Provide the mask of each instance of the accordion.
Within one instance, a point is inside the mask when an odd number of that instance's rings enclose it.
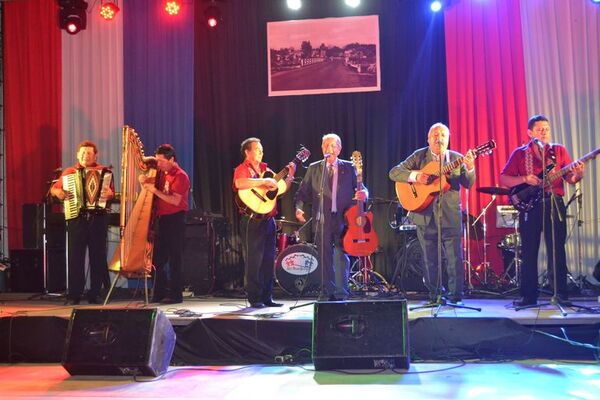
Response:
[[[107,198],[101,195],[103,189],[111,187],[112,173],[109,169],[80,168],[73,173],[62,176],[63,182],[63,189],[71,193],[71,197],[64,200],[64,211],[66,220],[77,218],[82,210],[87,210],[91,211],[98,210],[105,210],[107,206]]]

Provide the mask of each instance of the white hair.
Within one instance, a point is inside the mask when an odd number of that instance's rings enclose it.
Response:
[[[428,132],[428,136],[430,135],[433,130],[437,128],[442,128],[450,137],[450,131],[448,127],[444,124],[440,122],[433,124],[430,128]]]
[[[323,143],[327,140],[331,139],[335,139],[336,140],[338,145],[341,147],[341,139],[337,134],[333,133],[328,133],[322,136],[322,143]]]

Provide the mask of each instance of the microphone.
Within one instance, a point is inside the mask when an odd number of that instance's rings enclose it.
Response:
[[[325,153],[324,156],[325,159],[327,159],[333,155],[332,153]]]
[[[543,150],[544,146],[544,143],[540,140],[536,138],[533,138],[533,142],[539,147],[540,151]]]

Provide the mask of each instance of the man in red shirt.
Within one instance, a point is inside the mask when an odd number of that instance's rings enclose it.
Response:
[[[163,144],[157,148],[155,155],[159,172],[155,186],[145,175],[140,176],[140,181],[144,187],[156,196],[157,226],[157,234],[154,244],[153,262],[155,269],[154,287],[152,301],[164,304],[175,304],[183,302],[182,291],[182,282],[181,273],[185,234],[185,213],[188,209],[188,195],[190,187],[189,177],[184,170],[180,168],[176,161],[175,149],[169,144]],[[169,268],[168,272],[166,266],[168,262]]]
[[[277,213],[276,206],[267,214],[246,214],[241,211],[240,229],[243,245],[245,265],[245,287],[249,303],[253,308],[274,307],[279,307],[283,305],[272,301],[272,295],[275,255],[276,229],[274,217]],[[244,161],[235,168],[233,179],[233,190],[235,191],[253,188],[260,188],[275,191],[278,187],[276,179],[264,177],[265,172],[270,171],[266,163],[262,162],[263,148],[260,139],[252,137],[241,142],[241,151]],[[293,162],[287,165],[289,171],[286,180],[287,190],[291,186],[296,167]]]
[[[86,194],[79,196],[86,204],[77,204],[80,208],[78,217],[67,220],[68,250],[68,277],[67,304],[75,305],[79,304],[85,287],[85,259],[86,249],[89,249],[90,276],[90,288],[87,294],[89,304],[100,304],[99,294],[103,283],[108,283],[107,251],[106,247],[108,223],[106,208],[95,207],[85,208],[87,204],[96,204],[99,199],[109,200],[114,197],[114,188],[110,169],[97,163],[97,149],[96,144],[90,141],[85,141],[79,144],[77,154],[77,162],[74,166],[66,168],[51,189],[51,195],[63,201],[79,194],[67,191],[63,186],[63,177],[80,172],[86,176],[82,180],[82,186],[88,190],[83,190]],[[110,187],[102,189],[102,181],[104,174],[110,174]],[[90,181],[88,186],[88,177],[96,175],[99,180]],[[94,193],[94,188],[101,188],[100,193]]]
[[[553,248],[556,252],[556,288],[559,301],[568,301],[567,282],[567,271],[565,247],[566,235],[566,208],[562,197],[564,192],[563,180],[573,185],[583,178],[584,164],[579,162],[573,165],[568,173],[561,179],[557,179],[543,191],[542,199],[529,210],[519,212],[519,229],[521,237],[521,251],[522,261],[520,290],[522,298],[514,302],[514,306],[521,307],[537,304],[538,292],[538,267],[537,263],[541,232],[543,231],[548,257],[548,271],[551,275],[554,267]],[[542,185],[542,170],[551,165],[555,165],[548,175],[572,163],[565,146],[550,142],[551,134],[548,118],[542,115],[535,115],[528,120],[528,129],[529,143],[514,150],[502,171],[500,177],[500,184],[510,188],[523,184],[538,186]],[[552,228],[551,209],[554,213],[554,226]],[[557,202],[551,202],[553,192]],[[556,243],[553,247],[553,230]]]

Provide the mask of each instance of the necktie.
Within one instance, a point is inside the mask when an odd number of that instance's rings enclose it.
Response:
[[[334,177],[334,167],[331,163],[328,166],[328,178],[329,186],[331,190],[331,198],[332,204],[331,211],[333,212],[337,212],[337,187]]]

